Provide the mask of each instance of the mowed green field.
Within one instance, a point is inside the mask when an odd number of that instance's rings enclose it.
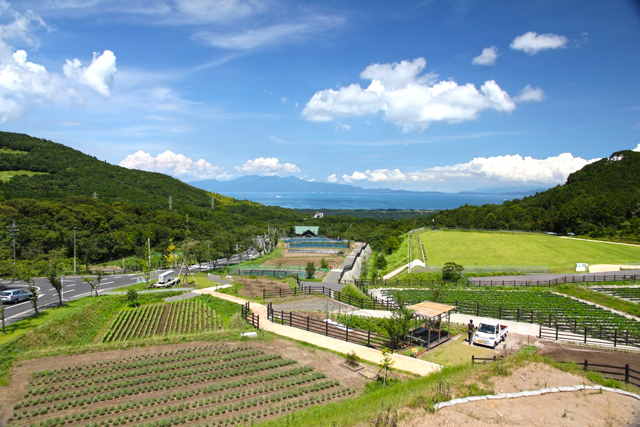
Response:
[[[552,271],[573,270],[576,262],[584,262],[590,264],[619,264],[640,263],[640,247],[564,238],[542,234],[459,231],[438,230],[425,232],[420,234],[427,258],[427,264],[440,266],[447,262],[455,262],[462,265],[535,265],[550,266]]]

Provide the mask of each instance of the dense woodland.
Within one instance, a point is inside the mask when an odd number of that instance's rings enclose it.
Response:
[[[441,212],[435,216],[435,223],[440,226],[489,229],[501,229],[554,232],[563,234],[572,233],[591,237],[633,242],[640,242],[640,152],[622,151],[588,165],[569,176],[565,184],[520,200],[507,201],[500,205],[468,206]]]
[[[241,201],[199,189],[163,174],[127,169],[104,162],[63,145],[21,134],[0,132],[0,171],[26,170],[44,173],[36,176],[16,176],[0,185],[0,222],[3,241],[0,251],[0,259],[12,258],[11,236],[8,228],[15,220],[18,231],[16,251],[18,259],[47,259],[52,251],[62,249],[71,257],[73,253],[73,232],[75,226],[78,258],[85,263],[103,262],[142,253],[146,250],[148,237],[154,250],[164,253],[171,239],[178,246],[185,241],[207,247],[207,256],[222,257],[234,252],[237,244],[241,249],[249,246],[253,237],[266,233],[268,226],[277,228],[282,233],[291,234],[294,225],[319,225],[321,234],[355,240],[364,240],[381,249],[385,247],[388,238],[405,232],[423,220],[387,220],[325,216],[321,221],[291,209],[264,206],[248,201]],[[173,204],[169,211],[169,196]]]

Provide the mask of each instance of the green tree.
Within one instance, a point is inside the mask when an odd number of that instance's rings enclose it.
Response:
[[[137,307],[139,304],[139,297],[138,292],[136,292],[136,291],[132,289],[127,292],[126,297],[128,304],[132,307]]]
[[[315,265],[312,261],[308,261],[305,268],[306,275],[307,273],[307,278],[311,279],[314,278],[315,274]]]
[[[38,275],[37,271],[28,265],[23,263],[16,270],[17,275],[19,280],[24,281],[27,285],[28,289],[31,294],[30,298],[36,317],[39,317],[39,312],[37,304],[38,297],[39,299],[38,289],[35,284],[35,280],[34,278]]]
[[[327,270],[329,269],[329,265],[325,258],[321,258],[320,267],[323,269]]]
[[[375,260],[375,268],[379,270],[383,270],[387,267],[387,262],[385,257],[383,253],[378,253],[378,254]]]
[[[86,283],[90,285],[92,289],[92,294],[96,293],[95,294],[95,297],[98,297],[98,289],[101,283],[103,277],[102,276],[102,272],[98,270],[95,276],[86,276],[82,277],[82,280]]]
[[[442,276],[443,280],[448,281],[457,281],[462,277],[462,273],[465,267],[454,262],[446,262],[442,269]]]
[[[387,238],[386,243],[386,252],[389,256],[391,254],[399,248],[401,243],[397,236],[391,236]]]
[[[392,348],[397,348],[404,340],[407,334],[411,329],[414,312],[406,306],[406,302],[400,293],[396,297],[396,302],[399,306],[391,310],[391,317],[385,318],[382,324],[383,327],[389,336]]]
[[[54,258],[49,261],[46,278],[58,294],[59,302],[59,306],[62,306],[63,303],[62,298],[63,284],[61,274],[63,270],[62,260],[58,258]]]

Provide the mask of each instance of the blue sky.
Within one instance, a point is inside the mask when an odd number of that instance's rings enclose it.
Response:
[[[589,162],[623,149],[640,149],[640,9],[635,1],[430,1],[306,2],[259,0],[0,0],[0,129],[54,140],[115,164],[166,173],[187,181],[212,178],[227,179],[249,174],[295,176],[301,179],[395,189],[457,191],[484,187],[556,185]]]

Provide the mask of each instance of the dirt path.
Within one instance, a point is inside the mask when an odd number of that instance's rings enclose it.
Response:
[[[250,302],[250,309],[256,314],[260,316],[260,325],[261,329],[267,330],[276,334],[296,340],[306,342],[324,348],[346,354],[354,351],[359,358],[372,363],[379,364],[382,359],[382,353],[378,350],[328,337],[318,334],[287,326],[276,324],[267,320],[267,310],[265,306],[257,303]],[[428,375],[440,369],[440,365],[409,357],[399,354],[392,354],[392,357],[395,362],[394,368],[400,370],[424,376]],[[212,296],[241,304],[245,304],[247,301],[241,298],[204,289],[196,291],[198,292],[208,294]]]

